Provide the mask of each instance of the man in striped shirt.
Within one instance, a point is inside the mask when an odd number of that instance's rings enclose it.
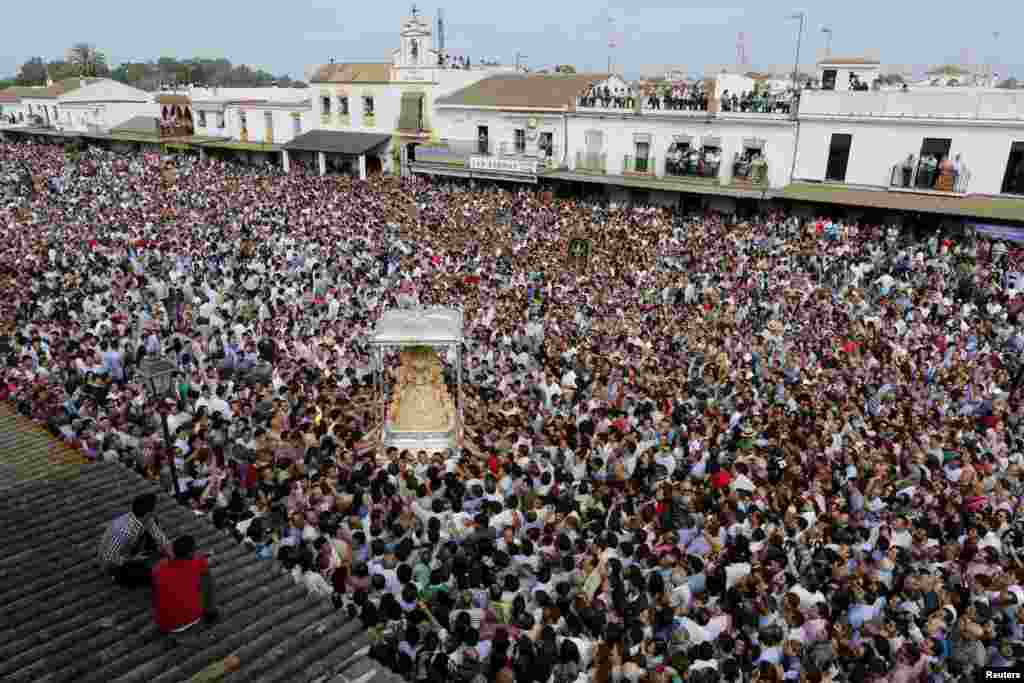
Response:
[[[156,504],[156,494],[148,493],[135,498],[130,511],[113,520],[100,540],[98,551],[98,559],[104,570],[108,572],[118,584],[125,586],[138,586],[151,584],[152,569],[161,556],[173,558],[170,541],[160,528],[154,515]]]

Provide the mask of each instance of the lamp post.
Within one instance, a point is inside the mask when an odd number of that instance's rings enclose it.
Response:
[[[164,439],[165,450],[167,451],[175,496],[180,497],[180,485],[178,479],[175,460],[172,448],[166,414],[158,403],[169,396],[172,385],[172,375],[177,369],[175,364],[165,358],[159,357],[144,357],[139,365],[139,373],[150,399],[157,403]]]
[[[821,29],[822,33],[826,35],[826,46],[825,53],[827,57],[831,55],[831,44],[833,35],[833,31],[830,27],[826,26]]]
[[[800,54],[802,39],[802,35],[804,31],[804,25],[806,16],[805,12],[801,11],[793,14],[788,19],[799,20],[799,29],[796,47],[796,55],[793,73],[793,85],[794,91],[798,91],[798,74]]]

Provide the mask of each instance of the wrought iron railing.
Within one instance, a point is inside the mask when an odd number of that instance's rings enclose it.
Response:
[[[682,177],[717,178],[719,174],[720,166],[720,162],[716,161],[709,162],[698,157],[684,157],[680,160],[668,156],[665,163],[665,175],[669,176]]]
[[[576,159],[575,170],[579,171],[595,173],[607,173],[607,153],[594,153],[581,150],[577,150],[576,155]]]
[[[944,172],[939,166],[924,162],[919,159],[911,163],[895,164],[891,169],[889,187],[899,189],[910,189],[928,191],[950,192],[963,194],[967,193],[970,180],[970,172],[965,169]]]
[[[625,155],[623,161],[623,173],[653,175],[655,172],[655,158],[637,157],[630,155]]]
[[[634,109],[636,101],[634,96],[611,95],[607,98],[602,95],[592,95],[588,96],[577,97],[576,102],[577,109],[611,109],[625,111],[630,111]]]
[[[733,164],[733,176],[734,180],[739,180],[743,182],[749,182],[756,185],[767,184],[768,168],[767,163],[759,163],[755,161],[739,160]]]

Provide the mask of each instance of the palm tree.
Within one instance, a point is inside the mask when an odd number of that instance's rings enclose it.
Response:
[[[86,43],[77,43],[68,50],[68,62],[75,66],[80,76],[85,77],[94,77],[107,70],[107,64],[106,55],[100,51],[93,45]]]

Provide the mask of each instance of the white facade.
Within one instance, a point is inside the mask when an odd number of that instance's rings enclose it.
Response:
[[[663,178],[666,174],[666,158],[673,144],[685,142],[695,149],[713,145],[721,150],[721,162],[718,179],[723,184],[729,184],[733,178],[733,161],[736,154],[742,155],[748,147],[759,146],[768,164],[768,183],[773,189],[787,185],[792,161],[795,131],[791,119],[785,115],[728,113],[710,116],[705,112],[665,111],[658,114],[645,113],[641,115],[623,113],[618,116],[598,116],[581,113],[571,116],[568,121],[568,170],[577,170],[577,161],[599,137],[606,174],[621,174],[626,167],[626,158],[638,156],[638,144],[645,145],[654,164],[653,175]]]
[[[870,87],[873,81],[880,73],[880,64],[876,61],[858,58],[854,59],[830,58],[819,63],[819,81],[825,89],[841,91],[849,91],[852,77],[856,77],[857,81]]]
[[[361,73],[355,81],[311,82],[312,105],[317,128],[325,130],[352,131],[391,134],[398,130],[402,95],[408,93],[423,93],[423,131],[433,131],[431,120],[435,100],[495,74],[516,72],[514,67],[487,66],[464,69],[438,66],[439,56],[433,45],[433,35],[429,23],[420,16],[411,16],[403,22],[399,37],[400,46],[393,51],[390,63],[356,65],[354,70]]]
[[[471,107],[451,105],[439,105],[434,115],[437,134],[455,153],[474,154],[479,150],[478,132],[481,125],[488,128],[489,154],[501,157],[519,157],[541,159],[544,166],[556,167],[564,162],[567,121],[565,112],[554,110],[524,110]],[[545,140],[550,142],[551,154],[541,149]]]
[[[228,101],[206,100],[193,102],[193,121],[196,135],[212,137],[223,137],[240,142],[270,144],[285,144],[313,128],[312,106],[308,100],[267,102],[248,100],[234,100]]]
[[[920,158],[925,140],[948,141],[948,157],[959,156],[970,177],[964,193],[990,195],[1000,194],[1013,144],[1024,142],[1024,93],[1002,90],[991,91],[960,89],[924,89],[905,92],[804,92],[801,104],[799,144],[794,180],[826,180],[828,160],[834,134],[852,135],[844,179],[833,179],[854,185],[886,187],[890,185],[893,169],[910,155]]]
[[[77,132],[105,132],[135,117],[142,116],[156,118],[160,117],[160,108],[151,93],[120,83],[111,79],[100,79],[64,94],[57,99],[59,110],[59,124],[66,130]]]

